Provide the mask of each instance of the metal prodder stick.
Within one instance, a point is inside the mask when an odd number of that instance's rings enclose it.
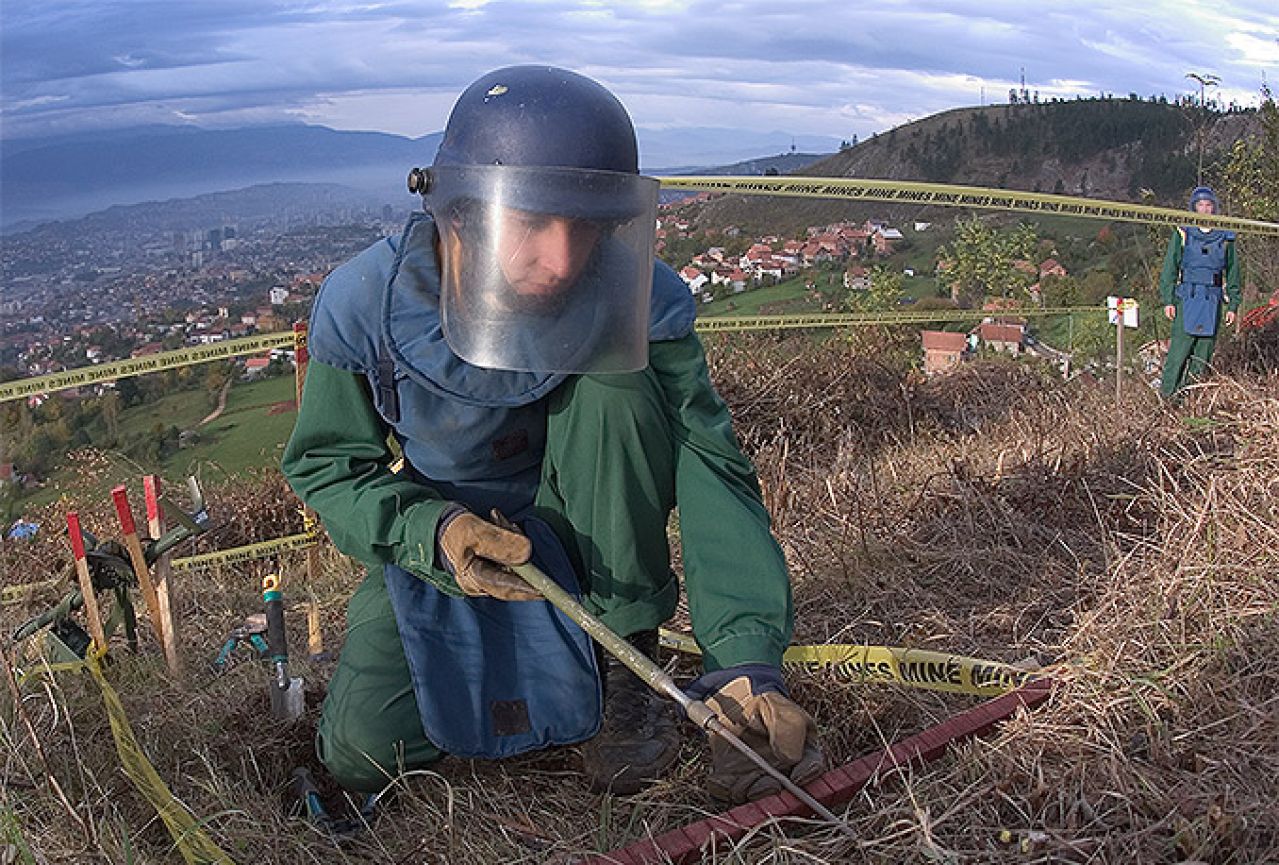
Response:
[[[532,563],[512,566],[513,571],[535,588],[553,605],[577,624],[643,681],[657,692],[673,699],[681,706],[689,720],[702,729],[722,737],[819,816],[830,822],[851,838],[861,839],[851,827],[747,745],[727,728],[707,704],[686,694],[664,670],[625,640],[616,634]]]

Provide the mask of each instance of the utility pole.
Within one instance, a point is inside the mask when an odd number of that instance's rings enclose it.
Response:
[[[1214,74],[1206,73],[1188,72],[1185,77],[1198,82],[1200,86],[1200,108],[1201,114],[1197,127],[1197,145],[1198,153],[1197,176],[1197,185],[1203,185],[1204,128],[1207,122],[1206,111],[1206,87],[1219,86],[1220,78]]]

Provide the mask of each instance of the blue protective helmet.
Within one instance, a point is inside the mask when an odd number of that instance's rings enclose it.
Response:
[[[492,71],[471,84],[460,96],[450,114],[434,166],[493,165],[576,168],[637,174],[638,154],[634,129],[627,111],[610,91],[585,76],[560,68],[530,65],[509,67]]]
[[[1192,192],[1189,199],[1189,209],[1194,211],[1198,202],[1203,200],[1207,200],[1213,203],[1213,212],[1216,213],[1220,212],[1220,205],[1216,195],[1210,187],[1204,186],[1198,186]]]
[[[544,66],[516,66],[491,71],[466,88],[452,109],[432,167],[411,172],[408,188],[423,195],[423,208],[433,216],[439,237],[441,326],[446,340],[457,357],[480,368],[548,373],[633,372],[646,367],[658,181],[639,174],[636,136],[629,115],[615,96],[597,82],[568,70]]]

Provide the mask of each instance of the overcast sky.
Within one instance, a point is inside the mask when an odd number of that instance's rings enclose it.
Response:
[[[1255,106],[1262,83],[1279,79],[1279,8],[1275,0],[1146,0],[1140,3],[1045,2],[940,2],[760,0],[584,0],[415,2],[255,0],[0,0],[0,137],[17,137],[143,123],[191,123],[214,127],[293,121],[418,136],[441,129],[458,91],[486,70],[515,63],[546,63],[573,68],[613,88],[641,127],[715,126],[845,138],[877,131],[948,108],[1007,100],[1024,67],[1027,88],[1048,96],[1198,93],[1187,72],[1219,75],[1215,98]]]

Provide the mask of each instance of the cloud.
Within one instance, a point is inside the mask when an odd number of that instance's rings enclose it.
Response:
[[[779,3],[774,0],[533,0],[454,0],[450,3],[328,0],[192,0],[5,0],[5,26],[0,36],[0,112],[6,136],[186,117],[200,124],[294,120],[419,135],[441,128],[455,94],[485,70],[513,63],[551,63],[577,69],[614,88],[641,126],[722,125],[835,136],[862,135],[945,108],[1003,99],[1022,78],[1044,98],[1104,92],[1175,95],[1197,91],[1186,71],[1210,72],[1221,76],[1220,98],[1254,103],[1264,73],[1279,64],[1279,23],[1270,4],[1257,1],[1158,0],[1138,7],[1059,0],[1020,4],[957,0],[927,5],[891,0],[856,5],[843,0]]]

